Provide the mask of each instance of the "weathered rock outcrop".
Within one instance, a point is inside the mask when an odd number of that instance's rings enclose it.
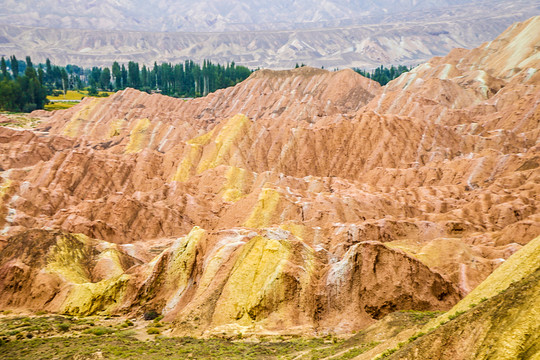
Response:
[[[1,235],[0,260],[2,307],[18,309],[41,308],[75,314],[107,312],[129,314],[155,309],[175,324],[176,334],[211,334],[223,332],[289,332],[304,333],[347,332],[359,329],[394,310],[407,309],[448,309],[485,279],[496,267],[540,233],[540,145],[540,78],[537,52],[540,17],[508,29],[499,39],[472,51],[456,50],[444,58],[436,58],[383,87],[351,71],[330,72],[309,68],[278,72],[258,71],[238,86],[188,101],[128,89],[105,99],[85,99],[80,105],[45,118],[36,131],[0,128],[0,219]]]

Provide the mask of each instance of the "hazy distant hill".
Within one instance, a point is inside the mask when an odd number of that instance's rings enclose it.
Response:
[[[376,23],[384,20],[384,16],[405,12],[430,9],[439,9],[457,5],[486,3],[479,0],[379,0],[276,0],[271,2],[258,0],[241,1],[207,0],[198,1],[176,0],[99,0],[83,1],[61,0],[44,2],[40,0],[4,0],[5,5],[0,10],[0,23],[16,25],[65,28],[114,30],[157,31],[217,31],[291,29],[306,27],[324,27],[341,25],[345,22],[361,19],[363,23]]]
[[[355,66],[365,68],[393,64],[416,65],[434,56],[442,55],[457,47],[472,48],[495,37],[509,25],[540,13],[540,5],[537,0],[466,1],[462,0],[433,1],[429,0],[412,0],[354,1],[338,0],[318,1],[310,0],[296,1],[278,0],[271,3],[260,1],[237,1],[207,0],[199,2],[156,0],[51,1],[47,2],[3,0],[4,6],[0,7],[0,55],[32,56],[35,61],[43,61],[48,57],[60,66],[70,63],[84,66],[111,65],[113,61],[126,62],[132,60],[142,63],[165,62],[179,62],[189,58],[201,63],[205,59],[222,63],[231,61],[254,68],[289,68],[298,63],[327,68]]]

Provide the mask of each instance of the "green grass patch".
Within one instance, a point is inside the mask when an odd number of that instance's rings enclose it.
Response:
[[[269,341],[259,342],[233,341],[215,338],[207,339],[197,339],[189,337],[177,338],[156,337],[155,341],[140,341],[129,335],[121,334],[115,334],[105,337],[88,336],[72,337],[53,337],[45,339],[26,339],[18,341],[11,341],[2,345],[2,359],[35,359],[37,353],[40,358],[71,358],[75,355],[88,358],[99,351],[106,359],[142,359],[149,360],[166,358],[171,359],[183,359],[187,358],[202,359],[273,359],[294,357],[297,352],[313,348],[325,343],[319,339],[292,339],[288,341]]]
[[[44,106],[44,110],[51,111],[60,110],[64,110],[72,107],[78,104],[78,102],[52,102],[54,103],[50,103]]]
[[[160,330],[154,327],[151,327],[147,329],[147,334],[153,335],[156,334],[154,335],[160,334]]]
[[[115,333],[116,329],[100,326],[96,327],[94,327],[84,330],[84,333],[87,334],[91,334],[99,336],[109,334]]]
[[[62,332],[65,332],[69,330],[70,328],[70,324],[68,323],[62,323],[58,325],[58,330]]]
[[[355,358],[355,357],[364,353],[370,350],[379,344],[379,342],[371,342],[373,343],[366,344],[360,347],[355,348],[351,349],[340,356],[335,358],[332,359],[334,360],[346,360]]]
[[[47,96],[47,99],[52,100],[76,100],[80,101],[81,100],[85,97],[89,97],[88,92],[89,91],[83,90],[78,91],[74,90],[68,90],[65,96],[62,91],[60,95],[55,96],[51,95]],[[100,97],[106,97],[114,93],[115,92],[100,91],[97,96]]]
[[[455,319],[464,313],[466,312],[464,311],[457,311],[457,312],[448,316],[449,321],[450,320],[454,320]]]
[[[52,100],[80,100],[86,96],[88,96],[86,91],[80,91],[68,90],[64,96],[63,91],[60,95],[54,96],[51,95],[47,96],[47,99]]]
[[[409,314],[414,321],[420,323],[425,323],[432,319],[437,317],[444,313],[445,312],[437,311],[425,311],[405,310],[400,311],[400,312]]]

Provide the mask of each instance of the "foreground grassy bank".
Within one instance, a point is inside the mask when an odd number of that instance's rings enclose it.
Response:
[[[133,337],[130,331],[115,334],[98,336],[92,335],[85,335],[73,337],[59,337],[14,341],[4,344],[1,348],[3,359],[36,359],[36,355],[43,359],[54,358],[65,359],[75,358],[82,359],[93,358],[122,359],[161,359],[165,358],[176,359],[194,358],[199,359],[259,359],[282,358],[290,354],[322,345],[320,340],[265,342],[254,343],[246,342],[234,342],[222,339],[167,338],[159,337],[151,341],[142,341]]]
[[[172,324],[162,322],[160,317],[154,320],[132,319],[124,319],[117,317],[92,317],[80,318],[60,315],[36,314],[29,316],[13,315],[7,311],[0,318],[0,358],[5,359],[139,359],[191,359],[328,359],[343,360],[350,359],[371,349],[380,343],[362,332],[346,339],[333,336],[315,337],[271,336],[243,339],[237,337],[212,338],[168,337],[161,334],[167,334]],[[400,320],[393,319],[393,326],[404,327],[421,319],[423,323],[434,316],[430,314],[420,316],[416,313],[399,313]]]

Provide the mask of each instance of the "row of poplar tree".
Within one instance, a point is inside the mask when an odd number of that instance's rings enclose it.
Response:
[[[398,77],[403,73],[410,71],[412,67],[410,68],[406,66],[400,65],[396,67],[392,66],[388,68],[381,65],[381,66],[374,69],[370,72],[365,70],[354,68],[355,71],[363,76],[371,79],[378,82],[384,86],[390,81]]]
[[[94,67],[87,69],[74,65],[69,65],[62,67],[53,65],[48,58],[44,64],[33,65],[30,57],[26,57],[26,61],[18,60],[14,55],[6,59],[2,57],[1,62],[0,85],[0,110],[29,112],[35,109],[42,109],[47,102],[46,96],[61,91],[89,89],[89,95],[97,95],[99,90],[108,91],[120,90],[130,87],[149,92],[159,92],[169,96],[182,97],[194,97],[203,96],[218,89],[234,85],[244,80],[251,74],[251,70],[246,67],[238,66],[233,62],[225,65],[215,64],[206,60],[200,65],[190,60],[177,64],[163,63],[159,65],[155,62],[153,67],[141,66],[135,62],[130,62],[126,65],[114,62],[111,68],[105,67]]]
[[[126,65],[114,62],[111,67],[94,67],[87,69],[72,65],[61,68],[51,65],[48,58],[45,65],[46,74],[51,73],[51,78],[47,80],[47,85],[57,89],[80,89],[84,87],[90,87],[90,94],[96,94],[98,90],[107,91],[117,91],[129,87],[148,92],[156,91],[173,97],[194,97],[203,96],[218,89],[234,85],[244,80],[251,74],[251,70],[242,66],[238,66],[233,62],[226,65],[215,64],[206,60],[201,65],[189,60],[179,64],[163,63],[158,65],[155,61],[153,67],[141,66],[136,62],[131,61]]]
[[[42,109],[47,102],[47,92],[45,87],[43,86],[44,82],[45,74],[42,68],[35,69],[30,58],[26,56],[26,62],[19,62],[14,55],[9,60],[9,64],[10,72],[8,72],[8,64],[3,56],[0,61],[0,109],[10,111],[17,111],[30,112],[36,109]]]

